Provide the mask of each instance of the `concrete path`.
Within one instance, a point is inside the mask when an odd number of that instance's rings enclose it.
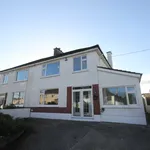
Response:
[[[79,122],[69,121],[54,120],[36,119],[38,120],[33,120],[34,132],[26,137],[23,137],[16,142],[13,146],[9,146],[8,150],[64,150],[135,150],[150,150],[150,129],[149,127],[130,125],[122,124],[100,123]]]

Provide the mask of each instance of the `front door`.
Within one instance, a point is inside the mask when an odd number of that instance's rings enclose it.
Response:
[[[73,97],[72,110],[72,114],[73,116],[84,117],[92,117],[93,115],[93,109],[92,94],[92,90],[90,87],[89,89],[83,88],[80,87],[80,89],[76,88],[77,89],[73,89]]]

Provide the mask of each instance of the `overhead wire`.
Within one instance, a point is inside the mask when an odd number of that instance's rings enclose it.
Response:
[[[143,52],[148,51],[150,51],[150,47],[149,49],[145,49],[137,51],[129,52],[130,53],[125,53],[114,55],[111,57],[115,57],[127,55],[135,53]]]

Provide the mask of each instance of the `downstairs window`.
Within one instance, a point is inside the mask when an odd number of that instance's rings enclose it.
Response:
[[[15,92],[13,93],[12,104],[13,104],[17,106],[23,106],[24,102],[24,100],[25,92]]]
[[[45,90],[41,90],[40,93],[40,100],[39,104],[44,105],[58,105],[58,98],[59,90],[57,89],[49,89]]]
[[[123,86],[121,87],[115,87],[103,88],[103,104],[106,105],[130,105],[137,104],[136,95],[134,86],[131,86],[127,87]]]

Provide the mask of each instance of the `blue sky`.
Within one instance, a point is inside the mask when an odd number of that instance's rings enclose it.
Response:
[[[105,54],[110,49],[114,55],[150,48],[150,21],[149,17],[150,11],[149,7],[150,5],[150,0],[74,0],[39,0],[12,0],[0,0],[0,52],[1,56],[0,63],[0,70],[19,65],[31,61],[53,55],[53,47],[60,47],[64,52],[80,48],[99,44]],[[123,56],[113,57],[114,67],[146,74],[150,73],[149,67],[150,61],[150,51]]]

